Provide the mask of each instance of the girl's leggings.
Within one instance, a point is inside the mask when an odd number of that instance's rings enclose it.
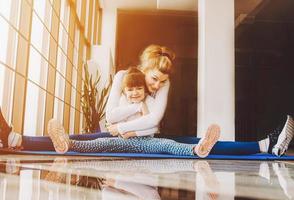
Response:
[[[155,138],[148,136],[144,137],[136,137],[128,139],[118,138],[98,138],[94,140],[83,141],[71,140],[71,146],[70,150],[78,152],[105,152],[128,153],[164,153],[176,155],[185,156],[185,155],[190,156],[194,155],[193,151],[193,147],[195,147],[195,144],[189,144],[179,143],[173,140],[162,138]]]
[[[220,141],[216,143],[211,152],[211,154],[228,155],[246,155],[260,153],[258,142],[238,142],[224,141]],[[38,137],[34,136],[23,136],[22,141],[22,145],[24,149],[24,150],[45,151],[54,151],[54,148],[52,142],[50,138],[46,136],[42,136]],[[83,141],[88,140],[94,140],[98,138],[113,137],[108,133],[95,133],[93,134],[87,134],[71,135],[69,136],[71,140]],[[198,138],[193,138],[190,143],[196,144],[198,143],[200,139]],[[141,141],[142,144],[145,141]],[[115,138],[118,139],[120,138]]]

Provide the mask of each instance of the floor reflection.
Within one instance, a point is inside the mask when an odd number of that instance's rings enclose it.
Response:
[[[0,156],[0,199],[120,199],[234,199],[292,199],[294,196],[294,180],[293,182],[294,168],[293,163],[285,162],[234,161],[213,160],[157,159],[153,160],[131,159],[103,159],[63,157],[31,157],[11,156],[5,157]]]

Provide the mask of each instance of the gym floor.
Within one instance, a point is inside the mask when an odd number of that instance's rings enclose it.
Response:
[[[294,162],[274,161],[257,161],[217,160],[170,159],[140,159],[93,157],[37,156],[23,155],[0,155],[0,199],[7,199],[11,200],[16,199],[52,199],[56,200],[71,199],[164,199],[267,199],[290,199],[294,198]]]

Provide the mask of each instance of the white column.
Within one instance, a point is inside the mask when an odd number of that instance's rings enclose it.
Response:
[[[221,140],[235,140],[235,94],[234,65],[234,0],[198,0],[198,4],[199,26],[198,30],[199,34],[198,49],[198,119],[197,126],[198,126],[197,135],[199,137],[203,136],[209,124],[216,123],[221,126]]]

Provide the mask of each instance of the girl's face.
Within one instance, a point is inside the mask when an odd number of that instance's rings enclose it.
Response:
[[[157,69],[151,69],[145,72],[145,79],[147,87],[150,93],[153,93],[158,91],[166,82],[169,78],[169,75],[161,72]]]
[[[145,90],[144,86],[139,86],[141,87],[126,87],[124,88],[124,92],[128,101],[131,103],[138,103],[143,101],[145,97]]]

